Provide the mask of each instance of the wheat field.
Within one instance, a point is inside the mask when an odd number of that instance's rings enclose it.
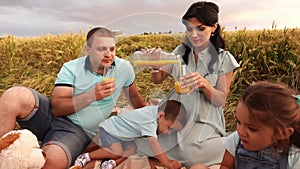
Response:
[[[284,83],[299,93],[300,89],[300,29],[297,28],[293,29],[286,28],[281,30],[274,29],[268,30],[257,30],[253,31],[247,30],[240,30],[227,32],[223,30],[222,34],[226,42],[226,49],[232,53],[241,66],[234,74],[234,80],[224,110],[227,126],[227,130],[231,131],[235,129],[235,121],[234,114],[237,101],[240,95],[253,81],[264,80],[278,81]],[[21,38],[10,35],[0,38],[0,95],[9,87],[21,85],[31,87],[48,96],[50,96],[56,76],[63,63],[78,57],[84,55],[83,48],[85,44],[85,32],[78,33],[80,34],[69,33],[57,35],[46,35],[38,37]],[[176,46],[180,44],[184,34],[159,34],[153,35],[149,35],[117,36],[117,55],[126,59],[131,60],[130,56],[134,51],[146,48],[159,47],[166,51],[172,51]],[[135,66],[137,85],[143,97],[147,100],[151,98],[160,97],[169,91],[173,85],[172,79],[167,79],[163,84],[155,85],[150,81],[150,75],[149,70]]]

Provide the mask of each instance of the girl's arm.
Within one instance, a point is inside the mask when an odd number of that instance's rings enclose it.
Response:
[[[225,154],[224,154],[220,169],[234,169],[235,157],[230,154],[229,151],[225,150]]]

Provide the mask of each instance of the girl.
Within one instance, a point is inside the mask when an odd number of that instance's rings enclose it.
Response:
[[[226,149],[221,166],[221,169],[233,168],[240,169],[250,169],[254,168],[273,169],[299,169],[300,163],[300,110],[297,101],[297,97],[294,97],[292,91],[282,85],[268,82],[258,82],[247,89],[241,97],[236,109],[237,131],[228,136],[225,142]]]

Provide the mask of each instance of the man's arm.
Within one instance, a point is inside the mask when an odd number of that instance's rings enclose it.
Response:
[[[93,102],[96,101],[100,100],[112,94],[115,90],[115,83],[108,81],[102,81],[94,86],[92,89],[86,92],[73,96],[74,91],[73,87],[61,86],[56,86],[53,91],[52,93],[51,100],[52,112],[54,116],[63,116],[72,114],[84,108]]]
[[[136,108],[140,108],[146,106],[146,102],[145,104],[144,100],[141,95],[138,91],[135,80],[132,85],[130,87],[124,88],[124,91],[128,99],[129,99],[132,106],[132,107],[136,109]]]

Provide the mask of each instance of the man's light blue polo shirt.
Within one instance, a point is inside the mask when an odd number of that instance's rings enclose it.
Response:
[[[114,106],[121,92],[121,88],[128,87],[134,82],[135,76],[133,68],[129,62],[123,59],[116,56],[114,60],[116,67],[116,86],[117,88],[113,95],[107,97],[101,100],[92,103],[86,107],[78,111],[74,114],[68,116],[68,118],[76,124],[80,125],[87,131],[94,135],[98,132],[98,124],[108,118],[111,113]],[[84,56],[68,62],[63,65],[60,71],[57,76],[55,83],[56,86],[69,86],[74,88],[74,96],[86,92],[94,87],[94,85],[102,81],[103,76],[89,70],[89,56]],[[76,104],[75,109],[76,111]]]

